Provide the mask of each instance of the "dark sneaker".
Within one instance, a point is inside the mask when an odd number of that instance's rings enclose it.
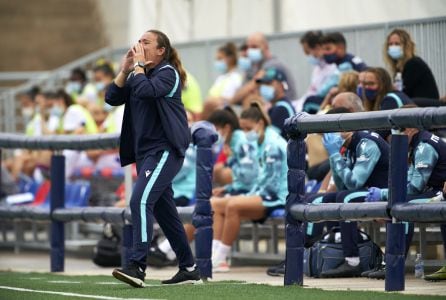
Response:
[[[202,283],[202,281],[200,277],[199,271],[196,267],[193,271],[188,271],[185,269],[180,269],[172,278],[167,280],[161,281],[162,284],[198,284]]]
[[[361,273],[361,277],[368,277],[369,275],[370,274],[379,270],[380,269],[384,267],[384,265],[378,265],[378,266],[372,269],[365,271]]]
[[[441,281],[446,280],[446,265],[439,270],[434,273],[427,275],[424,276],[424,279],[428,281]]]
[[[150,247],[147,259],[147,264],[152,267],[159,268],[163,268],[169,266],[175,266],[177,265],[177,261],[176,259],[172,260],[168,259],[166,254],[163,252],[156,246],[157,247]]]
[[[344,260],[344,262],[336,268],[334,269],[323,271],[320,275],[321,278],[330,278],[349,277],[357,277],[361,275],[361,267],[360,265],[356,266],[352,266],[347,263],[348,262]]]
[[[279,265],[273,266],[267,269],[266,273],[270,276],[284,276],[285,274],[285,261],[283,261],[278,264]]]
[[[381,268],[376,271],[369,274],[367,278],[376,279],[384,280],[386,276],[386,268],[387,267],[383,266]]]
[[[138,288],[140,288],[144,287],[145,272],[138,266],[136,264],[130,263],[126,268],[120,269],[114,269],[112,273],[112,274],[115,278],[132,286]]]

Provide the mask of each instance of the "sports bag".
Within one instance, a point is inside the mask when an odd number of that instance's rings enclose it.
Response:
[[[323,271],[333,269],[339,266],[345,259],[340,238],[340,231],[338,227],[334,227],[310,248],[306,248],[304,254],[304,274],[309,277],[314,277],[318,278]],[[365,232],[358,230],[359,234],[358,244],[360,260],[360,263],[362,271],[366,271],[374,268],[381,264],[383,259],[383,254],[379,246],[375,244]]]

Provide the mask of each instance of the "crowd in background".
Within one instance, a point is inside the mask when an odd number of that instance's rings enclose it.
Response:
[[[218,75],[209,90],[202,94],[198,81],[189,72],[182,93],[183,103],[187,111],[190,124],[200,120],[206,120],[214,124],[219,134],[219,139],[214,147],[215,158],[212,206],[214,211],[214,227],[213,260],[214,270],[224,272],[230,270],[227,262],[232,244],[237,237],[241,220],[263,222],[275,209],[284,207],[287,193],[286,136],[283,121],[300,111],[315,114],[386,110],[403,107],[439,106],[444,104],[445,96],[441,100],[434,76],[425,61],[416,55],[415,44],[409,33],[401,29],[395,29],[389,33],[383,43],[383,53],[375,53],[385,61],[387,68],[370,66],[358,56],[349,52],[343,33],[312,31],[305,33],[299,43],[313,69],[309,87],[297,97],[297,85],[286,62],[274,56],[264,34],[252,33],[241,46],[230,42],[220,46],[215,53],[214,68]],[[91,70],[74,69],[64,87],[50,91],[35,88],[18,96],[22,115],[26,125],[25,134],[31,136],[70,134],[120,133],[124,107],[112,107],[104,102],[105,91],[114,78],[117,71],[110,62],[99,61]],[[348,193],[362,191],[362,201],[385,201],[386,197],[376,194],[387,188],[387,166],[379,158],[387,155],[390,130],[364,134],[351,133],[347,136],[310,134],[307,138],[307,179],[318,182],[316,193],[308,196],[309,202],[342,202]],[[2,164],[3,192],[8,195],[18,191],[13,184],[24,176],[40,182],[48,178],[51,151],[16,150],[13,157]],[[105,169],[120,170],[118,150],[65,151],[67,178],[72,178],[80,169],[101,170]],[[427,159],[430,164],[429,173],[421,172],[408,189],[408,194],[425,196],[426,191],[442,192],[445,176],[435,168],[445,168],[444,143],[439,139],[437,148],[430,146],[431,154]],[[194,201],[196,152],[192,144],[187,152],[183,168],[172,183],[178,206],[192,205]],[[167,241],[163,241],[151,250],[151,263],[156,266],[172,265],[176,259]],[[342,275],[359,276],[355,241],[351,241]],[[312,225],[307,228],[308,240],[320,234],[321,228]],[[115,205],[124,206],[125,202],[121,186]],[[273,275],[284,274],[284,264],[268,271]],[[349,223],[348,228],[341,224],[345,233],[356,229],[355,223]],[[356,153],[356,146],[366,142],[364,153]],[[193,227],[185,224],[189,239],[193,239]],[[361,164],[361,159],[375,157],[367,164]],[[420,132],[409,132],[410,137],[420,137]],[[438,177],[432,186],[432,174]],[[337,277],[340,272],[326,276]],[[435,132],[443,139],[442,132]],[[411,155],[418,154],[413,148]],[[437,194],[430,194],[429,200]],[[412,172],[418,168],[414,165]]]

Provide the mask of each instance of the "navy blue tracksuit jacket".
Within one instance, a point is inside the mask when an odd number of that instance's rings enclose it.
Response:
[[[120,143],[120,149],[121,165],[125,165],[136,162],[138,176],[130,202],[133,230],[133,250],[131,260],[145,270],[148,250],[152,237],[154,218],[155,217],[170,243],[178,258],[180,268],[194,266],[194,260],[181,222],[178,215],[173,198],[172,180],[181,168],[184,158],[184,154],[190,142],[190,133],[184,108],[181,101],[181,82],[177,71],[165,61],[163,61],[145,74],[131,74],[122,88],[112,83],[107,90],[105,99],[108,104],[115,106],[125,104],[125,108]]]

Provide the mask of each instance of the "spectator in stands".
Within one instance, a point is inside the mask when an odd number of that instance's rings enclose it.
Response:
[[[242,104],[245,99],[249,99],[249,95],[257,92],[257,86],[255,80],[263,76],[263,72],[262,69],[273,67],[282,71],[288,79],[288,89],[286,93],[288,99],[295,100],[297,96],[296,88],[293,76],[287,67],[275,57],[271,53],[268,42],[264,34],[257,32],[248,36],[246,43],[248,48],[247,51],[247,55],[252,64],[251,69],[246,74],[246,82],[237,92],[231,100],[229,104]]]
[[[79,104],[75,104],[72,97],[62,90],[57,92],[54,96],[54,101],[52,106],[50,110],[50,115],[60,118],[61,122],[58,128],[57,127],[57,132],[63,134],[93,134],[98,132],[98,128],[96,124],[89,111],[85,108]]]
[[[240,128],[239,121],[232,108],[227,107],[224,109],[215,111],[208,120],[216,127],[219,135],[219,139],[223,143],[221,154],[225,155],[224,164],[218,162],[223,160],[219,158],[214,168],[214,173],[221,177],[218,173],[219,169],[225,170],[231,178],[229,183],[213,188],[213,196],[236,195],[246,193],[250,191],[254,184],[253,178],[258,174],[257,154],[255,151],[256,145],[248,141],[245,134]]]
[[[284,123],[286,119],[295,115],[295,111],[293,106],[287,97],[286,92],[289,86],[285,73],[278,69],[274,68],[267,68],[262,77],[256,80],[259,88],[259,95],[267,102],[269,119],[270,118],[272,127],[276,129],[284,138],[287,138],[284,128]]]
[[[443,200],[443,188],[446,177],[446,143],[439,137],[425,130],[420,130],[416,128],[408,128],[403,131],[408,136],[409,142],[409,163],[407,193],[408,202],[415,203],[428,203]],[[371,187],[365,201],[371,202],[388,200],[388,189],[384,189],[377,187]],[[424,276],[426,280],[446,280],[446,266],[433,274]],[[385,265],[381,265],[379,269],[364,275],[370,278],[385,279]],[[408,233],[406,237],[406,257],[413,237],[414,226],[411,222],[408,227]],[[443,243],[446,250],[446,225],[442,224],[441,229],[443,237]],[[406,107],[417,107],[414,105],[407,105]]]
[[[187,78],[176,49],[172,47],[169,39],[165,34],[157,30],[146,31],[134,46],[128,50],[122,61],[121,70],[106,92],[106,102],[115,106],[126,104],[120,144],[120,157],[122,166],[136,162],[138,177],[130,201],[133,229],[133,246],[129,265],[121,269],[116,269],[112,272],[114,277],[134,287],[142,287],[144,283],[147,256],[153,232],[153,226],[155,217],[178,257],[180,271],[171,279],[162,281],[162,284],[174,284],[184,282],[195,283],[200,281],[200,275],[195,263],[184,229],[173,200],[172,181],[182,166],[186,150],[190,142],[190,137],[186,114],[181,99],[181,90]]]
[[[276,208],[284,207],[287,190],[287,183],[286,178],[288,169],[286,161],[286,142],[270,125],[269,119],[259,103],[253,103],[250,108],[242,112],[240,122],[240,126],[246,133],[248,140],[258,143],[257,157],[261,169],[253,187],[249,193],[241,195],[225,197],[215,197],[211,199],[212,206],[214,211],[214,222],[213,226],[215,243],[212,261],[214,272],[225,272],[229,271],[229,267],[226,261],[233,243],[237,237],[241,220],[262,221]]]
[[[359,83],[359,73],[355,71],[347,71],[342,73],[340,77],[339,84],[336,86],[332,87],[325,97],[323,102],[321,103],[320,108],[321,112],[325,112],[331,109],[332,101],[334,97],[340,93],[353,92],[354,94],[357,90],[357,87]],[[317,109],[318,107],[313,108]]]
[[[115,74],[111,64],[104,62],[102,64],[98,65],[93,68],[93,79],[95,87],[97,94],[97,98],[94,102],[102,106],[105,104],[104,100],[106,87],[113,82],[114,77],[115,79]]]
[[[186,110],[186,111],[190,112],[194,121],[201,119],[201,114],[203,111],[203,101],[200,86],[196,78],[189,72],[187,72],[187,80],[185,85],[182,91],[182,101]]]
[[[252,66],[252,63],[250,59],[248,58],[247,53],[248,47],[246,43],[244,43],[239,47],[238,52],[239,50],[238,55],[237,66],[239,70],[239,71],[243,73],[243,75],[246,75],[247,72],[249,72]]]
[[[399,108],[404,105],[412,103],[411,99],[403,92],[395,90],[392,84],[390,74],[383,68],[378,67],[374,68],[370,67],[364,71],[364,78],[361,84],[364,95],[363,101],[366,112],[367,111],[389,110],[390,109]]]
[[[21,115],[23,119],[23,123],[26,127],[35,114],[36,110],[37,112],[36,106],[35,97],[38,92],[39,92],[39,88],[38,87],[34,87],[31,89],[23,93],[19,93],[17,96],[18,101],[19,100],[21,111]]]
[[[238,89],[241,87],[243,78],[237,67],[237,47],[231,42],[229,42],[218,48],[214,64],[215,71],[219,74],[210,89],[206,100],[204,104],[204,110],[202,116],[203,119],[207,119],[213,111],[228,104]]]
[[[337,84],[338,77],[337,76],[337,69],[336,64],[327,64],[323,58],[323,54],[321,40],[323,36],[321,31],[307,31],[300,40],[301,45],[308,61],[313,67],[310,83],[310,85],[304,95],[293,103],[297,112],[303,110],[303,105],[307,98],[312,97],[313,99],[308,101],[308,103],[315,103],[318,111],[318,103],[320,104],[331,88]]]
[[[388,35],[384,47],[384,59],[386,63],[390,68],[394,79],[400,72],[402,79],[403,92],[417,103],[416,98],[423,98],[434,99],[436,100],[440,98],[436,82],[432,72],[428,65],[419,57],[415,55],[415,44],[408,32],[403,29],[393,29]]]
[[[93,134],[98,133],[98,128],[95,121],[88,110],[79,104],[75,104],[71,96],[64,91],[61,90],[49,97],[53,97],[53,104],[50,110],[50,116],[61,119],[55,133],[62,134]],[[66,159],[66,168],[65,166],[66,177],[69,179],[77,168],[88,167],[93,167],[93,162],[88,157],[86,152],[84,151],[64,150],[63,153]]]
[[[338,32],[331,32],[333,33],[328,33],[322,37],[322,44],[324,59],[328,64],[335,63],[337,66],[339,71],[342,72],[352,70],[359,72],[364,70],[368,67],[361,58],[352,54],[348,53],[346,48],[347,46],[346,40],[342,33]]]
[[[65,87],[65,92],[71,96],[76,103],[79,97],[82,101],[87,102],[91,101],[92,102],[96,101],[97,93],[95,86],[91,83],[89,83],[86,74],[84,70],[80,68],[74,68],[71,72],[69,79]]]

